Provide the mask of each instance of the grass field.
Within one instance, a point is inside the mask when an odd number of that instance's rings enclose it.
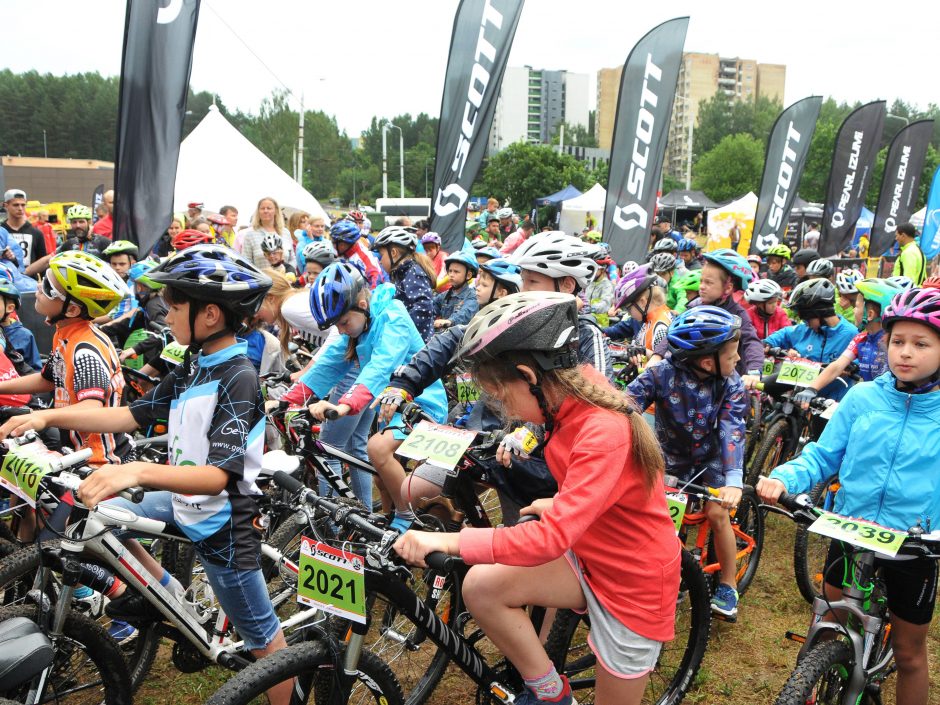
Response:
[[[792,572],[793,524],[782,517],[771,515],[768,519],[768,533],[760,568],[753,584],[741,604],[739,619],[736,624],[713,622],[711,641],[696,683],[683,702],[693,704],[734,703],[749,705],[772,703],[792,669],[799,646],[783,637],[788,629],[804,634],[808,623],[809,608],[797,591]],[[169,651],[164,649],[150,677],[138,694],[135,702],[144,705],[194,705],[202,702],[232,674],[217,668],[194,674],[179,674],[169,661]],[[452,666],[429,701],[430,705],[449,705],[473,702],[474,694],[470,681]],[[936,620],[931,627],[929,645],[931,674],[940,673],[940,626]],[[934,680],[930,701],[931,705],[940,705],[940,676]],[[885,704],[894,702],[893,678],[889,681],[884,700]]]

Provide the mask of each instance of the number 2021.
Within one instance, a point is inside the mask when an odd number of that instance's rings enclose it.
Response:
[[[351,579],[344,583],[340,576],[316,568],[310,565],[304,565],[304,571],[306,575],[302,584],[305,589],[309,590],[341,600],[348,599],[342,592],[344,587],[349,594],[348,600],[353,604],[357,602],[356,597],[355,582]]]

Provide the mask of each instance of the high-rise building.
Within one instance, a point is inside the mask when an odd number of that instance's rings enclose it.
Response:
[[[562,122],[588,127],[589,106],[588,101],[588,75],[558,70],[546,70],[511,66],[506,68],[496,106],[488,144],[488,152],[492,154],[515,142],[522,141],[530,143],[549,143]]]
[[[679,75],[673,112],[671,118],[664,169],[665,173],[684,181],[689,171],[691,142],[700,104],[704,100],[709,100],[720,90],[733,99],[753,101],[759,96],[782,102],[784,95],[786,67],[778,64],[761,64],[752,59],[726,58],[718,54],[684,53]],[[597,87],[597,111],[598,143],[601,148],[610,149],[611,145],[622,71],[622,67],[611,69],[602,69],[598,72]]]

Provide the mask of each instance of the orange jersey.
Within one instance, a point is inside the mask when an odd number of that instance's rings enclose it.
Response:
[[[100,401],[104,407],[120,407],[124,384],[119,358],[109,338],[87,319],[73,319],[56,328],[52,344],[52,352],[41,373],[43,377],[54,384],[54,406],[58,408],[72,405],[88,399]],[[76,448],[91,448],[92,455],[88,462],[93,465],[119,462],[130,452],[130,444],[126,434],[69,432],[69,443]]]

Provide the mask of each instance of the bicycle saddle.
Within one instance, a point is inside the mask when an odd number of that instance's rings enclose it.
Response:
[[[7,691],[31,679],[52,663],[54,654],[52,643],[35,623],[24,617],[17,617],[0,622],[0,691]]]

